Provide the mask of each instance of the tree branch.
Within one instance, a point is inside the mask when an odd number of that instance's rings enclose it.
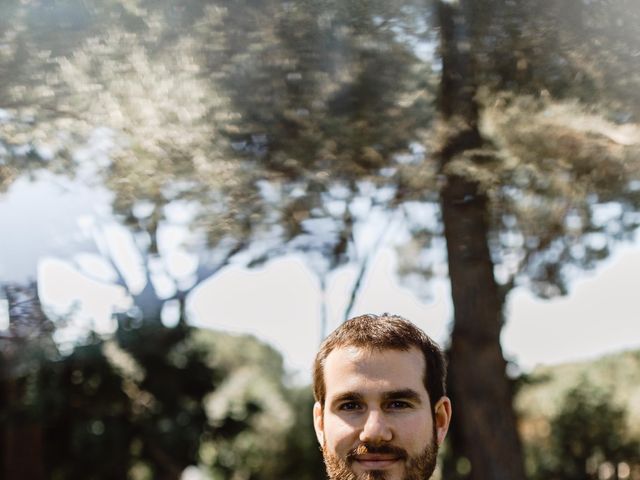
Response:
[[[365,254],[360,264],[356,278],[352,288],[348,304],[344,314],[344,321],[350,318],[356,299],[360,292],[364,278],[368,268],[370,261],[378,251],[388,231],[390,226],[395,218],[395,212],[390,215],[390,216],[386,227],[378,237],[370,251]]]

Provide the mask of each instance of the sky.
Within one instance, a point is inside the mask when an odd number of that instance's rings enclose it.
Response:
[[[508,320],[502,335],[502,345],[506,357],[517,362],[521,369],[527,371],[536,366],[591,359],[604,354],[640,347],[640,300],[637,289],[640,278],[640,244],[621,248],[596,271],[590,272],[572,284],[570,296],[546,300],[539,300],[523,288],[515,291],[508,297],[507,310]],[[300,258],[288,257],[271,262],[266,267],[250,271],[239,267],[230,267],[195,292],[192,304],[197,324],[238,332],[249,331],[268,341],[285,354],[290,366],[298,371],[300,378],[307,378],[319,341],[320,306],[321,298],[317,283]],[[431,287],[431,299],[426,301],[400,285],[395,276],[395,258],[392,250],[383,248],[374,261],[352,314],[392,312],[409,318],[442,345],[446,345],[452,314],[448,283],[444,280],[436,281]],[[345,268],[335,274],[329,283],[328,304],[331,329],[338,325],[343,316],[354,273],[352,269]]]
[[[17,181],[0,200],[0,223],[9,235],[0,235],[0,281],[38,279],[42,299],[49,307],[61,313],[73,308],[78,319],[74,325],[58,332],[57,340],[67,345],[83,331],[92,328],[107,334],[116,328],[110,314],[115,304],[121,310],[130,305],[123,291],[112,284],[113,277],[96,249],[96,227],[109,232],[108,236],[126,252],[126,235],[109,217],[109,192],[58,179],[54,182],[50,178],[42,182]],[[508,321],[503,331],[502,342],[504,353],[526,371],[538,365],[588,359],[611,352],[640,347],[640,242],[639,238],[635,243],[622,246],[595,271],[587,272],[570,285],[570,295],[546,301],[537,299],[525,290],[516,290],[508,296],[507,315]],[[276,347],[282,354],[294,380],[302,384],[309,380],[311,364],[320,340],[320,314],[323,297],[317,279],[301,257],[288,255],[251,270],[232,264],[196,288],[188,303],[191,322],[198,326],[240,333],[250,333]],[[432,282],[426,295],[419,296],[400,284],[395,274],[396,257],[392,249],[382,247],[372,262],[352,314],[388,312],[405,316],[422,328],[439,343],[446,345],[452,312],[448,283],[443,279]],[[330,331],[343,319],[355,273],[353,267],[340,268],[329,276],[325,298]],[[175,255],[176,269],[189,260],[187,256]],[[0,304],[0,330],[8,317]],[[69,249],[74,252],[70,263]]]

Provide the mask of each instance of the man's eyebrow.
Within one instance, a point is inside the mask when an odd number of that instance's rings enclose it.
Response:
[[[399,399],[412,401],[418,404],[422,403],[422,400],[418,392],[412,389],[408,388],[406,389],[396,390],[385,392],[383,396],[385,400],[397,400]]]
[[[349,391],[337,395],[331,399],[332,404],[333,403],[337,403],[347,401],[361,401],[363,397],[362,395],[356,392],[350,391]]]

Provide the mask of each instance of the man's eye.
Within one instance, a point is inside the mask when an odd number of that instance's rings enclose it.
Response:
[[[339,409],[342,410],[347,411],[356,410],[360,408],[360,405],[356,402],[346,402],[341,404],[340,403]]]
[[[395,400],[397,401],[392,401],[388,403],[388,408],[393,409],[404,409],[412,407],[410,406],[412,405],[405,401]]]

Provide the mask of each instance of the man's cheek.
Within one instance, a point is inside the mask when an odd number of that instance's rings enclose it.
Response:
[[[333,417],[328,417],[325,419],[324,438],[326,444],[333,449],[340,450],[344,448],[346,450],[353,447],[353,444],[358,438],[357,432],[349,425],[340,419]]]

